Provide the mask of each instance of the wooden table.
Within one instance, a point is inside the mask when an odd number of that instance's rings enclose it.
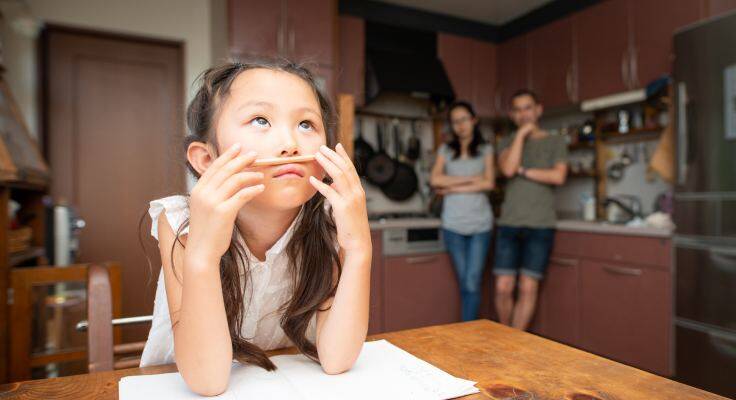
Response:
[[[517,330],[486,320],[430,327],[371,336],[370,340],[385,339],[457,377],[477,381],[481,392],[465,399],[564,399],[568,400],[653,399],[725,399],[719,396],[685,385]],[[176,370],[174,365],[130,369],[17,383],[0,386],[0,398],[39,399],[63,398],[74,399],[118,399],[118,381],[122,376],[171,372]],[[272,353],[281,354],[294,352],[288,349]]]

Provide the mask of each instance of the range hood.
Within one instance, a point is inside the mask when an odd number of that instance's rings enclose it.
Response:
[[[428,100],[440,108],[454,100],[455,95],[444,67],[437,56],[437,38],[434,32],[419,31],[370,22],[366,26],[366,75],[365,79],[366,103],[371,103],[385,94],[403,94],[417,99]]]

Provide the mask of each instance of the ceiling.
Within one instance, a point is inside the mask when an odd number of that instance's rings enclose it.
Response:
[[[420,10],[439,14],[443,14],[493,25],[502,25],[535,9],[553,1],[554,0],[377,0],[381,2]]]

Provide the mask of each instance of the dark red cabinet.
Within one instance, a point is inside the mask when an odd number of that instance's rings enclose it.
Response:
[[[337,6],[335,0],[286,0],[286,17],[285,36],[286,54],[290,57],[301,62],[315,63],[324,66],[332,67],[335,63],[335,42],[337,22]]]
[[[496,88],[496,67],[497,63],[496,54],[496,45],[491,43],[473,39],[440,32],[438,36],[438,55],[446,70],[456,95],[456,99],[472,102],[477,114],[482,117],[490,117],[497,114],[494,99],[494,92]]]
[[[530,80],[528,55],[529,51],[527,43],[528,39],[527,35],[521,35],[506,41],[501,44],[498,49],[498,57],[499,59],[497,80],[498,84],[496,89],[494,102],[497,109],[502,113],[508,112],[510,96],[517,90],[530,87]]]
[[[264,56],[275,56],[282,55],[285,40],[282,28],[282,8],[279,2],[274,3],[255,0],[231,0],[228,2],[229,34],[230,55],[241,57]]]
[[[451,266],[449,256],[444,253],[410,256],[393,256],[384,258],[384,297],[385,311],[384,326],[386,331],[391,331],[458,322],[460,318],[460,294],[456,276]]]
[[[672,312],[670,273],[659,269],[628,264],[622,264],[605,261],[583,260],[581,271],[581,324],[580,331],[582,348],[606,357],[665,376],[670,375],[671,316]]]
[[[363,19],[352,16],[339,16],[339,55],[338,82],[339,92],[350,94],[354,96],[356,106],[362,106],[365,101],[365,91],[364,87],[365,75],[365,23]]]
[[[550,339],[573,346],[579,346],[580,342],[579,334],[580,322],[580,262],[578,258],[554,254],[550,259],[546,276],[540,287],[539,300],[539,306],[535,320],[535,331]]]
[[[482,117],[487,117],[496,116],[499,111],[495,106],[495,99],[496,81],[497,73],[496,69],[497,51],[495,44],[490,43],[477,40],[473,40],[472,55],[473,96],[474,106],[477,114]]]
[[[573,25],[571,16],[553,22],[529,33],[529,41],[531,60],[531,87],[539,95],[542,102],[546,107],[555,107],[564,106],[577,101],[576,88],[576,67],[573,56]]]

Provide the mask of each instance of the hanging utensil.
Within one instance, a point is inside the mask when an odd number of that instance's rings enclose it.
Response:
[[[413,167],[402,160],[402,148],[397,125],[393,125],[393,136],[395,151],[395,174],[392,180],[385,185],[381,186],[382,192],[390,199],[396,201],[404,201],[412,197],[417,190],[418,180],[416,173]]]
[[[412,120],[411,123],[411,136],[408,142],[408,147],[405,155],[408,160],[412,161],[416,161],[420,156],[421,147],[421,143],[417,135],[415,124],[416,121]]]
[[[380,187],[388,183],[393,179],[396,172],[396,166],[394,161],[386,152],[384,148],[384,133],[380,122],[376,121],[378,150],[368,161],[366,165],[366,177],[368,181]]]
[[[363,138],[362,121],[358,118],[356,122],[358,126],[358,133],[357,137],[354,141],[354,165],[359,176],[365,176],[368,162],[376,152],[371,145]]]

